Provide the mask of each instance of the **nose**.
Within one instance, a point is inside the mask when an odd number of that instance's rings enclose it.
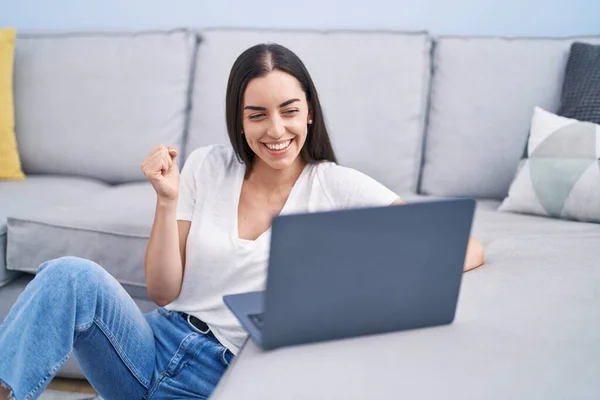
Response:
[[[269,125],[267,129],[267,135],[275,139],[278,139],[282,137],[285,133],[285,127],[284,122],[280,116],[279,115],[275,115],[271,120]]]

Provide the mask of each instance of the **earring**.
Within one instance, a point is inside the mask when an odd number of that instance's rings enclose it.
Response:
[[[308,123],[309,125],[312,124],[313,120],[312,122],[312,119],[309,119]]]
[[[241,134],[242,135],[244,135],[244,131],[242,129]]]

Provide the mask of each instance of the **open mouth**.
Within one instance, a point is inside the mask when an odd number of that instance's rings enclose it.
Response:
[[[275,153],[281,153],[286,151],[290,146],[293,140],[294,139],[290,139],[285,141],[277,143],[263,143],[263,144],[270,152]]]

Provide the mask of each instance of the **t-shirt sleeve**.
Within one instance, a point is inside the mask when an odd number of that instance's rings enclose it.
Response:
[[[367,175],[355,169],[341,166],[335,164],[331,164],[327,167],[322,169],[321,177],[322,183],[331,201],[335,207],[344,208],[354,208],[367,207],[386,206],[390,205],[400,197],[397,194],[379,182]]]
[[[179,194],[176,213],[176,220],[182,220],[191,221],[195,207],[199,194],[197,189],[199,173],[203,163],[213,146],[208,146],[196,149],[190,154],[185,162],[180,175]]]

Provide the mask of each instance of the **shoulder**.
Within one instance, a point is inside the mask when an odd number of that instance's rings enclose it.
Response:
[[[344,166],[331,162],[323,162],[316,165],[316,174],[318,178],[325,187],[329,189],[349,189],[371,184],[380,185],[377,181],[368,175],[354,168]]]
[[[321,180],[326,182],[329,181],[342,181],[351,182],[357,180],[368,178],[371,179],[367,175],[353,168],[342,166],[333,162],[321,162],[316,165],[317,175]]]
[[[220,175],[241,166],[241,163],[238,161],[234,151],[230,146],[215,144],[194,149],[189,155],[184,164],[184,169],[192,170],[196,173],[200,172],[201,169],[203,173],[208,172],[212,174]]]
[[[367,206],[378,206],[389,205],[398,199],[398,195],[370,176],[354,168],[342,166],[332,162],[322,162],[315,165],[317,179],[333,205],[343,208]]]

